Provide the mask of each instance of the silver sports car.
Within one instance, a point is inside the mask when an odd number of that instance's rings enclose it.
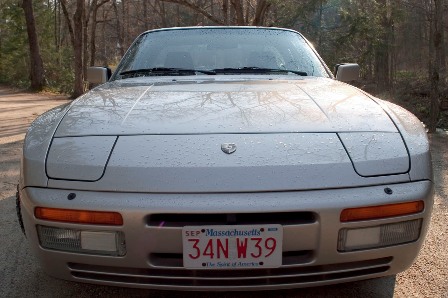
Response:
[[[132,45],[111,77],[107,68],[89,68],[89,81],[100,85],[71,103],[46,112],[32,124],[25,139],[17,204],[19,217],[31,247],[46,272],[52,276],[73,281],[130,287],[183,290],[230,290],[273,289],[315,286],[393,275],[408,268],[418,255],[428,229],[433,201],[432,167],[426,131],[417,118],[399,106],[381,100],[345,83],[358,77],[359,65],[339,64],[334,76],[306,39],[295,31],[276,28],[244,27],[196,27],[153,30],[141,34]]]

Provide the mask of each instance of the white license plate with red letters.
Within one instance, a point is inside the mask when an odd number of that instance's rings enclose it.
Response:
[[[190,269],[238,269],[245,268],[249,269],[260,268],[273,268],[280,267],[282,263],[282,247],[283,233],[282,226],[277,224],[272,224],[268,225],[238,225],[234,226],[230,225],[222,226],[185,226],[182,231],[183,251],[183,259],[184,267]]]

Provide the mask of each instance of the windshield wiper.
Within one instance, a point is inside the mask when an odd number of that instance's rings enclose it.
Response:
[[[301,76],[305,76],[309,75],[306,72],[293,70],[279,69],[264,68],[258,67],[242,67],[240,68],[230,68],[212,69],[217,73],[228,73],[226,74],[233,73],[255,73],[259,74],[260,73],[264,74],[265,73],[293,73]]]
[[[135,76],[152,76],[175,75],[189,75],[199,73],[210,75],[215,75],[216,73],[215,71],[211,70],[188,69],[180,68],[175,68],[155,67],[157,68],[137,69],[124,71],[119,73],[119,75],[132,77]]]

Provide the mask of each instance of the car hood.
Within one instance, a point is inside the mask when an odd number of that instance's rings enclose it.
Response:
[[[398,132],[388,116],[378,104],[358,89],[346,84],[325,78],[311,78],[291,80],[250,79],[242,80],[229,76],[222,80],[217,77],[210,79],[184,79],[177,77],[171,79],[157,80],[146,78],[131,79],[111,82],[94,89],[74,102],[58,127],[55,137],[99,135],[122,135],[207,134],[323,132]]]
[[[74,102],[60,124],[48,152],[46,167],[49,187],[75,189],[130,191],[168,193],[279,191],[350,187],[409,181],[409,155],[399,132],[388,116],[378,104],[356,88],[332,80],[309,78],[302,80],[251,80],[241,81],[226,77],[226,81],[205,80],[185,81],[160,81],[145,85],[143,78],[105,84]]]

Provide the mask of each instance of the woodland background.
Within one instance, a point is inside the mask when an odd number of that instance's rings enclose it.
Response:
[[[162,27],[208,25],[247,25],[285,27],[300,31],[314,45],[331,69],[336,63],[353,62],[361,65],[361,80],[355,85],[369,92],[399,104],[410,110],[426,123],[430,132],[436,131],[436,127],[448,128],[448,109],[447,70],[448,0],[123,0],[0,0],[0,83],[36,90],[45,90],[70,94],[75,98],[86,91],[87,85],[84,80],[87,67],[92,65],[114,67],[132,42],[141,32]]]

